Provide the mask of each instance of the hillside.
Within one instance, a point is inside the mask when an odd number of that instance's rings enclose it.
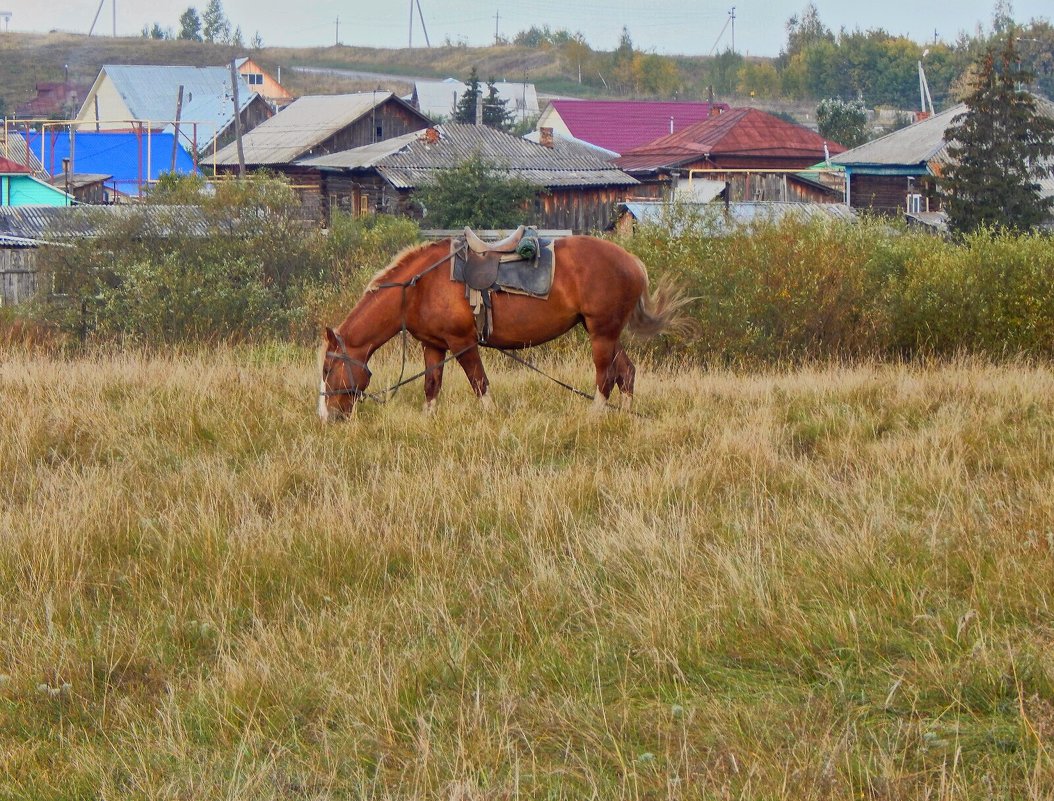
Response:
[[[466,76],[475,65],[481,77],[515,81],[527,77],[544,95],[597,96],[619,93],[577,81],[577,67],[567,63],[567,58],[559,48],[508,46],[481,48],[456,46],[410,49],[379,49],[338,46],[311,48],[266,47],[258,51],[190,41],[131,38],[90,37],[63,33],[39,34],[0,34],[0,93],[8,112],[34,95],[37,81],[62,81],[67,70],[69,80],[89,86],[105,63],[146,64],[220,65],[236,56],[249,54],[275,75],[281,67],[283,83],[296,94],[348,92],[380,87],[407,94],[411,81],[381,80],[296,71],[297,66],[424,77]],[[715,59],[681,58],[673,61],[685,88],[679,96],[683,99],[704,99],[706,89],[691,80],[691,75],[702,73],[701,66]],[[643,90],[635,96],[649,96]]]

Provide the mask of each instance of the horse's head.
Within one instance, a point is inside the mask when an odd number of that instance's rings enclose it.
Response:
[[[358,400],[362,398],[371,378],[371,373],[365,362],[350,355],[340,334],[329,328],[325,329],[325,340],[321,352],[321,377],[319,389],[318,414],[323,423],[337,420],[352,413]]]

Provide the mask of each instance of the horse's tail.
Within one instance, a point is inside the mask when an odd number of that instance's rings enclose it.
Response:
[[[664,332],[687,334],[693,330],[693,322],[684,309],[694,298],[688,296],[683,287],[667,276],[663,276],[655,284],[651,291],[646,287],[639,299],[628,321],[628,330],[639,337],[652,337]]]

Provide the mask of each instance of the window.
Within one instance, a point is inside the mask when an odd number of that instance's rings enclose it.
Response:
[[[247,73],[245,77],[246,77],[247,81],[250,86],[262,86],[264,82],[263,78],[263,74],[259,73]]]
[[[922,213],[925,209],[923,199],[923,195],[916,193],[907,195],[907,209],[908,213],[915,214]]]

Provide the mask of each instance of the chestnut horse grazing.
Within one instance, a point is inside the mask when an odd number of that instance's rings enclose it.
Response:
[[[323,422],[351,413],[370,382],[369,360],[374,351],[405,329],[423,344],[426,371],[424,384],[426,412],[433,410],[442,382],[444,361],[448,352],[455,355],[480,400],[488,404],[488,381],[480,356],[475,321],[462,284],[450,279],[451,239],[446,239],[406,249],[372,279],[358,303],[336,330],[326,328],[318,413]],[[550,341],[582,323],[590,336],[596,375],[595,405],[602,408],[616,385],[620,388],[623,406],[628,408],[633,394],[635,368],[618,339],[625,326],[638,335],[653,336],[679,322],[679,310],[687,300],[673,288],[660,287],[649,297],[647,272],[640,260],[612,242],[587,236],[572,236],[555,241],[556,269],[548,299],[493,291],[493,330],[485,345],[501,349],[518,349]]]

